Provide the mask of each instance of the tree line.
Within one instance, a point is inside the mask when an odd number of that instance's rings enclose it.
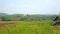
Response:
[[[41,14],[30,15],[26,14],[28,15],[20,14],[15,14],[9,15],[4,13],[0,13],[0,17],[1,21],[34,21],[47,20],[52,20],[58,15],[39,15]]]

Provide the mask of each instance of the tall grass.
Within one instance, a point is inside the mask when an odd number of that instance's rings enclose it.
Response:
[[[10,24],[6,25],[9,27],[5,28],[0,28],[0,34],[53,34],[53,26],[49,25],[53,22],[51,21],[35,21],[31,22],[27,21],[18,21],[14,24]],[[11,25],[12,27],[10,27]],[[15,27],[13,27],[13,26],[14,26]]]

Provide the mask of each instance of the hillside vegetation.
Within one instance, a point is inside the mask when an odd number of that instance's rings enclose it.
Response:
[[[0,34],[60,34],[60,25],[59,27],[50,25],[54,22],[52,20],[58,15],[37,15],[39,14],[35,15],[29,15],[19,14],[15,14],[9,15],[4,13],[0,13]]]
[[[0,13],[0,18],[2,18],[2,21],[34,21],[47,20],[52,20],[58,15],[42,15],[38,14],[34,15],[30,15],[26,14],[28,15],[20,14],[15,14],[9,15],[4,13]]]

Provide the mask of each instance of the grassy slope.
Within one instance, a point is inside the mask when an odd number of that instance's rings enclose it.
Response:
[[[14,28],[10,27],[12,28],[7,27],[9,28],[0,28],[0,34],[53,34],[53,29],[52,31],[53,27],[49,25],[51,24],[49,23],[53,23],[50,21],[40,21],[34,22],[36,21],[33,22],[21,21],[17,22],[15,23],[17,24],[13,24],[12,26],[16,26]],[[9,25],[6,26],[11,26],[11,25],[7,24]]]

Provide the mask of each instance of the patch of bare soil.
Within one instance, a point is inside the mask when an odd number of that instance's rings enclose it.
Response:
[[[13,25],[9,25],[4,23],[0,23],[0,28],[15,28],[17,27]]]
[[[60,28],[53,28],[53,32],[60,32]]]

